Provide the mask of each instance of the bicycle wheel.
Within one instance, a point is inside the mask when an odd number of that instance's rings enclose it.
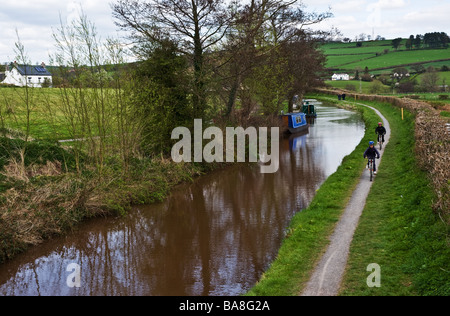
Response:
[[[380,150],[384,149],[383,148],[383,144],[382,137],[380,134],[378,137],[378,141],[380,146]]]
[[[370,179],[371,183],[373,181],[374,171],[374,167],[373,163],[374,164],[373,160],[370,160],[369,166],[371,167],[369,167],[370,171]]]

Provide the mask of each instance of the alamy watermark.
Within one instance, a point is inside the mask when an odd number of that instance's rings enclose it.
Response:
[[[177,163],[186,162],[205,162],[210,163],[215,162],[220,163],[225,162],[229,163],[238,162],[261,162],[261,173],[265,174],[278,172],[279,166],[279,128],[271,128],[270,135],[270,155],[268,146],[269,132],[267,127],[261,127],[257,130],[254,126],[245,129],[241,127],[227,127],[225,133],[219,127],[208,127],[203,132],[203,121],[197,118],[194,122],[194,133],[193,138],[190,130],[185,127],[178,127],[173,130],[172,135],[172,140],[180,140],[172,148],[171,156],[173,161]],[[204,147],[203,145],[204,141],[209,141]]]
[[[371,263],[367,268],[367,272],[371,272],[371,273],[368,277],[366,283],[367,281],[367,286],[370,288],[380,288],[381,286],[381,266],[375,263]]]
[[[67,272],[71,272],[69,276],[67,277],[66,282],[67,286],[70,288],[80,288],[81,286],[81,266],[75,263],[72,263],[68,265],[66,270]]]

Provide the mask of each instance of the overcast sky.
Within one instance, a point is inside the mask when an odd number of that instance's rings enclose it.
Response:
[[[397,37],[408,37],[412,34],[422,34],[435,31],[450,33],[449,15],[450,11],[450,0],[429,0],[425,1],[417,0],[302,0],[308,11],[325,12],[330,6],[334,17],[314,27],[322,29],[338,28],[344,36],[352,39],[362,33],[380,35],[389,39]],[[118,33],[112,18],[110,4],[113,0],[0,0],[0,63],[15,60],[14,44],[17,40],[16,28],[32,63],[49,62],[49,54],[54,50],[54,42],[51,30],[59,26],[59,15],[65,20],[75,18],[81,6],[90,20],[94,21],[102,38],[123,36],[123,33]]]

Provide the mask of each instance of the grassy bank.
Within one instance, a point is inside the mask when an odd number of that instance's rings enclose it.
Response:
[[[405,121],[401,120],[400,110],[388,104],[363,102],[380,109],[391,123],[392,133],[391,143],[387,146],[380,170],[352,246],[350,261],[341,295],[448,295],[449,273],[450,269],[449,265],[448,228],[432,210],[434,195],[430,182],[423,171],[418,170],[414,155],[414,117],[407,112]],[[341,167],[325,182],[308,208],[294,217],[277,258],[255,287],[247,295],[289,296],[299,294],[309,279],[315,264],[326,249],[328,238],[343,211],[364,167],[362,153],[374,136],[372,128],[379,119],[372,110],[357,107],[362,112],[368,128],[365,138],[352,154],[345,158]],[[372,263],[377,263],[382,266],[382,289],[369,289],[366,282],[368,275],[367,266]],[[313,96],[318,99],[324,96]]]
[[[263,296],[285,296],[298,295],[309,278],[311,272],[329,242],[328,237],[332,232],[347,204],[364,168],[365,162],[362,158],[362,154],[367,147],[368,142],[373,139],[373,130],[371,126],[375,126],[380,119],[372,110],[362,107],[357,110],[362,113],[366,126],[370,127],[366,131],[365,136],[353,153],[343,159],[343,163],[334,174],[330,176],[322,186],[308,208],[300,213],[295,215],[287,231],[287,235],[283,243],[277,258],[255,287],[249,291],[248,295]]]

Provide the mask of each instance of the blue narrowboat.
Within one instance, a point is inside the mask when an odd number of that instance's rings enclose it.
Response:
[[[304,113],[289,113],[287,114],[282,116],[283,123],[287,131],[293,134],[302,132],[308,129],[309,125],[306,119],[306,114]]]

